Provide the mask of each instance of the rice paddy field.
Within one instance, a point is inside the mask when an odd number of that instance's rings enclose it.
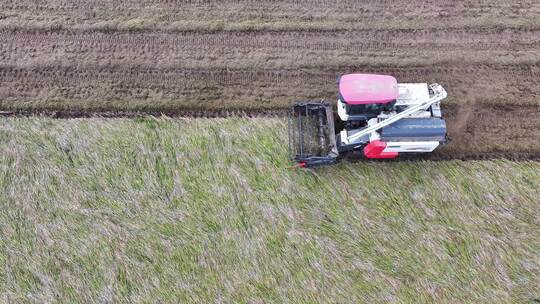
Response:
[[[450,303],[540,303],[540,3],[531,0],[431,1],[222,0],[84,0],[5,1],[0,1],[0,302],[11,303]],[[337,100],[336,77],[351,72],[394,74],[400,82],[440,82],[450,94],[442,105],[451,141],[431,156],[420,159],[380,162],[349,158],[334,166],[306,170],[293,167],[288,155],[285,110],[297,100]]]
[[[538,201],[540,185],[540,166],[537,162],[498,160],[481,161],[345,162],[316,171],[301,171],[290,168],[285,136],[285,123],[280,119],[169,119],[165,118],[56,120],[47,118],[8,118],[0,123],[0,209],[0,263],[4,265],[0,282],[3,300],[17,302],[197,302],[201,303],[336,302],[366,303],[389,302],[536,302],[540,293],[540,234]]]

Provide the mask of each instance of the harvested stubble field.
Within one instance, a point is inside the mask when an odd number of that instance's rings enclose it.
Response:
[[[289,169],[285,124],[281,118],[115,119],[92,118],[63,120],[44,118],[5,118],[0,121],[0,212],[0,265],[4,265],[0,279],[0,288],[4,301],[53,302],[184,302],[213,303],[327,302],[336,303],[420,302],[455,303],[533,303],[540,297],[540,216],[538,207],[540,166],[536,161],[512,162],[507,160],[344,163],[313,172]]]
[[[132,110],[175,112],[186,110],[219,110],[226,109],[249,110],[284,108],[298,99],[335,99],[335,80],[339,74],[354,71],[389,73],[396,75],[401,81],[438,81],[445,85],[451,94],[447,103],[459,105],[466,102],[483,102],[494,106],[502,104],[539,106],[540,82],[540,4],[536,1],[411,1],[407,3],[391,1],[269,1],[88,1],[83,4],[69,1],[3,1],[0,5],[0,106],[6,110],[39,110],[87,111]]]

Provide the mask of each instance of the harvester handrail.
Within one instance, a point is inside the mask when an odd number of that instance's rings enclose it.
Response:
[[[385,119],[378,123],[368,127],[353,135],[344,138],[344,143],[351,144],[359,140],[363,137],[371,133],[389,125],[418,111],[442,100],[447,97],[447,92],[440,84],[435,83],[430,85],[430,87],[434,93],[433,97],[425,101],[413,106],[409,107],[403,111],[386,119]]]

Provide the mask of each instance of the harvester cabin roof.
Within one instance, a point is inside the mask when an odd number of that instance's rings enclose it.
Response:
[[[395,100],[398,96],[399,92],[396,78],[387,75],[365,74],[347,74],[340,77],[339,82],[340,101],[341,101],[351,105],[366,104],[381,104],[388,103]]]

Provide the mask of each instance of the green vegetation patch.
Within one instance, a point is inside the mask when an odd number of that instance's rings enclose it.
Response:
[[[5,300],[39,302],[100,302],[123,301],[146,302],[221,302],[244,303],[295,302],[373,303],[382,302],[525,302],[540,299],[540,217],[538,205],[540,182],[540,164],[535,162],[486,161],[348,162],[315,170],[291,169],[287,154],[286,123],[280,119],[170,119],[166,118],[57,120],[36,118],[0,119],[0,296]]]

